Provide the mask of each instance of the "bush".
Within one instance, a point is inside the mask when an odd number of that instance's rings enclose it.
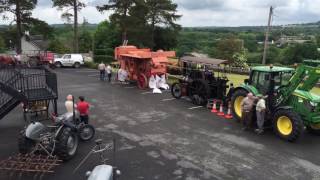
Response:
[[[97,63],[91,62],[86,62],[85,61],[84,66],[91,69],[97,69],[98,65]]]
[[[113,56],[105,55],[95,55],[94,57],[94,61],[95,63],[99,63],[101,62],[109,64],[113,62],[114,61],[115,61]]]

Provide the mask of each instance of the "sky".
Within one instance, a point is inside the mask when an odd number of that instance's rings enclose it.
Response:
[[[271,5],[275,7],[273,21],[272,25],[282,25],[320,21],[320,0],[173,0],[173,2],[178,4],[178,14],[182,15],[182,16],[178,23],[185,27],[206,26],[245,26],[266,25],[268,18],[269,8]],[[49,23],[50,24],[56,24],[63,23],[60,17],[62,12],[52,7],[52,0],[38,0],[38,6],[33,12],[33,16]],[[86,6],[80,13],[80,22],[85,18],[91,23],[98,23],[108,18],[108,17],[111,12],[101,13],[97,11],[95,7],[109,1],[107,0],[81,0],[85,2]],[[1,19],[0,24],[9,24],[10,21]]]

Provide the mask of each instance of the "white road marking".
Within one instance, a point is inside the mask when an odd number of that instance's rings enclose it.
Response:
[[[75,72],[82,73],[91,73],[95,72],[98,73],[100,71],[94,70],[83,70],[81,71],[77,71]]]
[[[152,94],[154,92],[152,92],[148,91],[150,92],[146,92],[140,93],[143,95],[148,94]]]
[[[136,86],[128,86],[130,87],[125,87],[123,88],[130,89],[136,88]]]
[[[177,99],[175,98],[172,98],[168,99],[163,99],[160,101],[171,101]]]
[[[191,110],[196,109],[203,108],[203,106],[195,106],[187,109]]]
[[[100,75],[98,74],[93,74],[95,75],[91,74],[93,75],[87,75],[90,77],[98,77]]]

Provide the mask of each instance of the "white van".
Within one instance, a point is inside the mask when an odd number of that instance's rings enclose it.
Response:
[[[84,64],[84,59],[82,55],[80,54],[66,54],[64,55],[60,58],[58,58],[54,59],[54,63],[57,68],[59,68],[63,66],[73,67],[77,68],[81,68],[79,67]]]

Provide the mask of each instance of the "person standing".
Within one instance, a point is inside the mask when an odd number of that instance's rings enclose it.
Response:
[[[252,93],[248,93],[246,97],[242,100],[241,104],[242,114],[242,118],[243,130],[249,130],[251,127],[252,123],[253,109],[255,98]]]
[[[106,68],[107,78],[108,76],[108,82],[111,82],[112,73],[112,69],[110,65],[108,64]]]
[[[257,129],[254,131],[258,134],[262,134],[264,130],[263,129],[265,120],[266,104],[264,97],[261,95],[258,96],[259,99],[256,105],[256,109],[257,123],[258,129]]]
[[[73,100],[73,96],[71,95],[69,95],[66,97],[65,106],[68,113],[73,113],[73,109],[75,105],[74,106]]]
[[[88,102],[86,102],[84,97],[82,96],[80,96],[79,99],[80,100],[77,104],[77,110],[79,111],[80,117],[81,122],[85,122],[83,123],[88,124],[89,120],[89,110],[90,106]]]
[[[102,61],[98,66],[98,68],[100,72],[100,80],[103,81],[105,80],[105,71],[106,67],[104,63]]]

